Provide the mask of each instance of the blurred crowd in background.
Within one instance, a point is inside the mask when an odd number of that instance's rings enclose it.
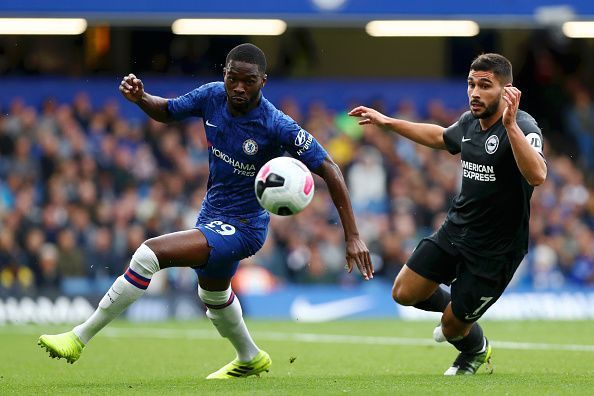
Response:
[[[114,100],[94,109],[87,93],[82,92],[70,103],[58,103],[50,97],[38,108],[15,97],[0,118],[0,295],[47,293],[74,293],[103,294],[110,283],[123,272],[136,248],[148,238],[193,227],[205,192],[208,173],[208,153],[201,119],[168,126],[148,119],[136,123],[122,117]],[[301,109],[290,96],[276,105],[314,135],[343,169],[361,233],[371,252],[377,278],[391,282],[421,238],[433,232],[443,220],[461,181],[459,157],[418,145],[372,126],[361,127],[344,113],[329,110],[323,102],[313,102]],[[560,146],[547,143],[547,130],[544,130],[548,177],[546,183],[535,189],[532,201],[530,249],[511,287],[555,288],[594,285],[594,184],[589,176],[594,169],[594,107],[587,88],[575,86],[562,121],[576,151],[568,152]],[[358,274],[345,272],[343,231],[322,179],[316,178],[316,195],[307,210],[294,217],[272,217],[268,238],[260,253],[243,261],[234,281],[237,292],[263,293],[286,284],[326,283],[347,285],[362,282]],[[420,110],[412,102],[370,104],[377,109],[401,118],[450,126],[465,109],[451,109],[436,99]],[[196,277],[192,269],[170,269],[153,279],[153,290],[195,290]]]

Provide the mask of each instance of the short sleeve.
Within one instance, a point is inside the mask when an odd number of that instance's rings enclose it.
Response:
[[[461,150],[461,143],[464,131],[461,125],[461,120],[459,120],[444,130],[443,138],[447,149],[451,154],[458,154]]]
[[[452,154],[456,154],[461,152],[461,144],[464,136],[465,130],[468,130],[469,124],[474,118],[471,113],[468,111],[461,115],[457,122],[456,122],[444,130],[444,140],[447,150]]]
[[[202,117],[207,100],[210,91],[207,86],[204,85],[182,96],[168,100],[168,112],[171,117],[176,120],[181,120],[193,116]]]
[[[278,128],[280,142],[285,150],[293,157],[303,162],[309,169],[313,171],[320,167],[322,163],[327,156],[327,152],[311,134],[303,129],[294,121],[288,116],[280,112],[280,115],[277,120],[276,128]]]
[[[521,129],[530,145],[538,152],[543,156],[543,139],[542,132],[537,123],[536,120],[526,113],[521,113],[523,114],[519,114],[516,120],[519,128]]]

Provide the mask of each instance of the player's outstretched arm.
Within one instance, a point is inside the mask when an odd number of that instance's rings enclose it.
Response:
[[[333,161],[330,157],[326,157],[324,161],[320,167],[314,171],[318,175],[323,178],[327,185],[332,199],[340,216],[345,235],[346,247],[346,257],[347,263],[345,267],[349,273],[352,272],[353,267],[356,266],[366,280],[373,278],[373,267],[368,249],[364,242],[360,239],[354,216],[350,199],[344,178],[340,169]]]
[[[122,79],[119,88],[120,91],[126,99],[136,104],[148,115],[157,121],[166,123],[172,121],[172,119],[168,113],[167,99],[151,95],[145,92],[142,81],[133,74],[129,74]]]
[[[384,129],[393,131],[415,142],[432,148],[441,149],[446,149],[446,147],[443,136],[445,129],[439,125],[424,123],[417,123],[389,117],[373,109],[364,106],[360,106],[350,110],[349,115],[355,117],[359,117],[359,125],[376,125]]]

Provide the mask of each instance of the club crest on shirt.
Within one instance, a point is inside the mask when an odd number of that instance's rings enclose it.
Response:
[[[243,143],[242,147],[244,152],[248,155],[252,155],[256,154],[258,150],[258,146],[256,142],[252,139],[248,139],[243,142]]]
[[[492,135],[490,136],[489,136],[485,143],[485,149],[488,154],[492,154],[495,153],[499,145],[499,140],[497,136],[496,135]]]

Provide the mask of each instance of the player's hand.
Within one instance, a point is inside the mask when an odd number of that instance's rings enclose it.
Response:
[[[133,74],[129,74],[123,78],[120,84],[119,89],[122,93],[124,97],[130,101],[135,103],[139,101],[142,97],[144,93],[144,89],[142,81]]]
[[[381,113],[376,110],[364,106],[360,106],[351,110],[347,115],[360,118],[358,122],[359,125],[374,125],[383,126],[387,123],[388,117]]]
[[[347,256],[346,254],[347,265],[346,263],[345,268],[350,274],[355,266],[359,269],[365,280],[373,279],[373,267],[368,249],[363,241],[357,237],[358,238],[348,238],[346,245]]]
[[[506,103],[506,107],[503,113],[503,118],[502,120],[505,127],[508,128],[512,126],[516,123],[516,117],[519,106],[521,95],[521,91],[517,88],[509,84],[504,87],[504,91],[503,98]]]

